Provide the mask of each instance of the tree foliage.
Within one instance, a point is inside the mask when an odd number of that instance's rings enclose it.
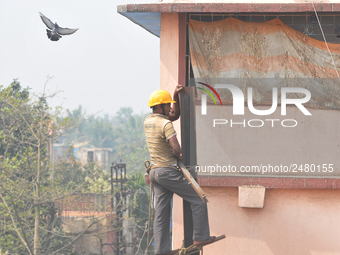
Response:
[[[11,254],[73,254],[71,243],[76,241],[74,237],[66,233],[63,229],[63,224],[56,204],[61,200],[86,188],[85,178],[87,174],[71,156],[67,158],[52,169],[49,154],[49,145],[63,133],[72,127],[72,123],[66,118],[60,118],[60,108],[52,110],[48,107],[46,95],[33,97],[27,89],[22,89],[19,82],[15,80],[8,88],[0,87],[0,232],[0,251]]]
[[[149,194],[149,188],[145,185],[143,176],[144,168],[143,163],[149,156],[144,137],[143,126],[145,114],[133,114],[131,108],[121,108],[115,116],[87,116],[85,111],[81,106],[77,109],[67,112],[67,116],[62,116],[60,108],[52,109],[48,107],[46,95],[36,96],[32,95],[28,89],[22,88],[18,81],[14,80],[12,84],[6,88],[0,86],[0,253],[17,254],[75,254],[71,246],[81,234],[75,237],[65,232],[61,212],[57,204],[73,195],[83,193],[94,193],[109,194],[111,189],[110,174],[104,171],[94,162],[83,167],[75,157],[72,146],[67,150],[63,158],[53,165],[50,156],[50,145],[55,141],[64,139],[65,144],[86,143],[90,146],[97,147],[112,148],[114,161],[124,161],[127,165],[129,182],[125,184],[126,192],[130,197],[127,205],[139,228],[143,228],[148,216]]]

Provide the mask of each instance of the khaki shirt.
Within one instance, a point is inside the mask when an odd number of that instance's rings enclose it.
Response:
[[[173,167],[177,166],[177,158],[173,155],[173,150],[169,142],[170,138],[176,135],[172,122],[170,121],[168,117],[161,114],[151,114],[147,116],[144,122],[144,130],[146,138],[147,144],[150,154],[152,168],[159,167]]]

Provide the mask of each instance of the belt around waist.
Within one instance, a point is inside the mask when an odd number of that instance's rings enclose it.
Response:
[[[177,164],[172,165],[160,164],[153,164],[155,165],[151,165],[151,169],[164,167],[165,168],[172,168],[178,170],[177,165]]]

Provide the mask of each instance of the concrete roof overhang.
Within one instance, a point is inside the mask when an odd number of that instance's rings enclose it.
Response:
[[[340,3],[323,3],[310,3],[267,3],[259,2],[253,3],[235,2],[223,3],[219,2],[209,3],[175,3],[168,3],[138,4],[132,4],[120,5],[116,8],[119,13],[158,37],[160,37],[161,13],[248,13],[289,13],[310,12],[314,12],[314,7],[319,12],[340,12]]]

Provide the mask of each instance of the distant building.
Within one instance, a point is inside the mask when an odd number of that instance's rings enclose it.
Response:
[[[53,144],[52,148],[50,149],[51,153],[51,156],[55,162],[57,162],[61,160],[65,155],[66,151],[67,153],[68,146],[66,146],[62,144]]]
[[[67,151],[71,145],[65,145],[64,142],[60,142],[62,143],[54,143],[49,145],[49,149],[51,160],[58,161],[62,160],[65,156],[67,152]],[[81,148],[87,145],[89,143],[87,142],[84,142],[80,143],[74,143],[73,146],[74,157],[80,160],[81,156]]]
[[[110,171],[110,166],[111,160],[110,162],[110,157],[112,150],[111,148],[82,148],[81,151],[81,163],[84,165],[88,163],[95,162],[102,164],[103,170]]]
[[[116,221],[116,214],[112,210],[110,202],[110,196],[106,194],[93,194],[79,194],[71,196],[62,200],[57,202],[57,207],[61,213],[64,224],[64,230],[69,234],[76,236],[85,231],[83,235],[77,240],[73,246],[73,250],[81,254],[100,254],[113,255],[116,248],[116,231],[114,226],[112,223]],[[96,220],[98,222],[86,230],[87,227]]]

